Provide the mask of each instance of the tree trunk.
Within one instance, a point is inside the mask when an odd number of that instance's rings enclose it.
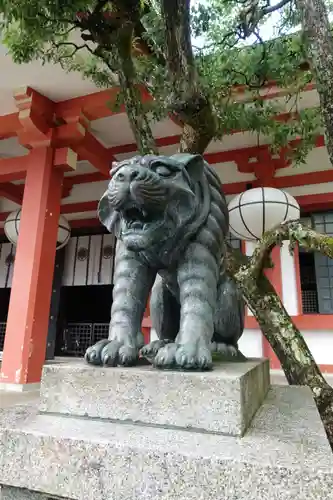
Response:
[[[213,138],[216,128],[216,123],[209,100],[201,91],[192,49],[190,21],[190,0],[161,0],[161,7],[162,16],[164,23],[166,39],[166,59],[169,76],[173,90],[168,103],[170,109],[183,124],[183,131],[180,144],[180,152],[203,153]]]
[[[118,75],[120,84],[123,94],[126,111],[135,140],[140,154],[158,154],[158,149],[155,142],[148,118],[143,106],[141,98],[141,93],[136,84],[136,73],[132,57],[132,44],[134,29],[134,25],[125,23],[118,31],[117,45],[120,63],[120,68]]]
[[[332,165],[333,165],[333,87],[332,83],[333,79],[333,37],[326,7],[324,0],[296,0],[296,5],[301,14],[302,27],[307,44],[310,61],[315,77],[317,89],[319,95],[321,112],[326,130],[326,145]]]
[[[320,371],[302,335],[292,321],[270,282],[262,272],[259,277],[253,270],[251,259],[234,250],[228,249],[227,262],[227,269],[240,288],[247,304],[253,313],[265,337],[273,349],[280,362],[289,384],[309,386],[311,389],[324,425],[328,438],[333,450],[333,389],[326,381]]]

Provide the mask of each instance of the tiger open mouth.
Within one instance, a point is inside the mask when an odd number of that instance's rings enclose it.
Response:
[[[145,227],[159,220],[153,212],[149,211],[145,208],[134,205],[126,208],[122,210],[122,215],[126,223],[127,228],[132,230],[133,229],[145,229]]]

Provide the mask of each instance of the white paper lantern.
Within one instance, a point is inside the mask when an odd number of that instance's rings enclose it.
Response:
[[[20,223],[21,215],[21,209],[20,209],[9,214],[4,224],[4,231],[9,241],[15,245],[17,244],[19,232]],[[71,231],[70,226],[67,220],[64,216],[60,215],[59,219],[59,223],[57,239],[57,250],[65,246],[68,242],[70,238]]]
[[[230,232],[236,237],[243,240],[256,241],[262,237],[263,233],[288,220],[294,220],[300,218],[300,208],[295,198],[286,192],[275,188],[267,187],[251,189],[240,194],[233,198],[228,205],[229,215]]]

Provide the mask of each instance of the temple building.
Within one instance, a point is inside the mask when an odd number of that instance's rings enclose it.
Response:
[[[67,74],[58,66],[35,63],[17,66],[0,47],[0,65],[2,72],[0,106],[0,350],[2,354],[0,385],[1,389],[22,390],[33,388],[40,382],[43,364],[54,356],[82,356],[88,346],[107,335],[111,304],[115,238],[106,232],[97,219],[97,202],[107,187],[111,162],[129,157],[136,153],[136,146],[124,109],[114,113],[110,104],[117,96],[118,89],[100,90],[76,73]],[[305,164],[295,167],[281,154],[273,155],[264,140],[258,145],[258,135],[246,131],[236,130],[221,141],[212,142],[204,157],[217,171],[228,199],[251,187],[275,187],[291,194],[301,206],[301,217],[318,230],[333,235],[333,170],[325,148],[323,135],[319,137]],[[273,251],[274,268],[268,271],[271,280],[297,326],[301,331],[317,362],[324,372],[333,372],[333,261],[312,253],[297,250],[290,256],[287,243]],[[270,357],[272,369],[279,368],[279,364],[262,334],[253,315],[247,311],[245,332],[240,342],[240,349],[248,357]],[[175,121],[168,119],[152,126],[161,154],[171,154],[177,151],[181,130]],[[303,92],[298,103],[299,109],[318,106],[318,97],[314,84],[309,84]],[[286,100],[286,92],[272,84],[262,88],[263,97],[283,104]],[[255,243],[240,241],[231,236],[231,242],[249,255]],[[147,340],[152,335],[148,306],[142,326]],[[243,88],[235,88],[235,99],[247,98]],[[286,103],[284,114],[271,119],[283,119],[290,112]],[[142,98],[149,101],[150,95],[142,88]]]

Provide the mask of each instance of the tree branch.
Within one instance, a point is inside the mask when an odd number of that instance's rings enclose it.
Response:
[[[92,53],[93,53],[92,49],[86,44],[78,45],[76,43],[72,42],[63,42],[55,43],[56,42],[52,43],[52,48],[56,48],[58,50],[62,48],[60,47],[72,47],[73,51],[67,54],[60,55],[56,60],[60,63],[62,59],[71,58],[80,50],[85,48],[86,49]],[[48,52],[46,52],[47,56]]]
[[[265,7],[261,9],[262,15],[264,16],[268,14],[270,14],[280,9],[291,2],[293,0],[281,0],[281,1],[274,5],[268,5]]]
[[[323,377],[302,335],[292,321],[270,282],[262,272],[260,280],[253,279],[250,267],[250,259],[228,245],[226,258],[227,272],[236,282],[244,297],[247,304],[254,314],[265,337],[273,349],[279,360],[289,383],[293,385],[305,385],[311,389],[326,430],[327,436],[333,448],[333,426],[332,422],[333,410],[333,390]]]
[[[244,5],[239,14],[239,21],[233,31],[234,35],[236,35],[241,39],[245,40],[252,35],[255,35],[259,40],[258,26],[260,22],[265,16],[275,12],[282,8],[287,4],[292,2],[292,0],[282,0],[274,5],[270,5],[270,0],[268,0],[266,6],[260,8],[259,0],[251,0],[248,2],[242,2]]]
[[[191,42],[190,15],[190,0],[161,0],[161,7],[166,43],[166,54],[168,73],[173,89],[168,104],[169,108],[184,125],[180,146],[181,152],[203,153],[216,132],[216,122],[209,101],[200,88]]]
[[[310,228],[305,226],[299,221],[289,221],[264,234],[262,238],[258,243],[249,262],[250,271],[254,279],[258,280],[271,252],[276,245],[281,245],[284,240],[289,240],[291,250],[294,248],[296,243],[308,250],[317,251],[330,258],[333,258],[333,238],[319,233]]]
[[[195,69],[191,40],[190,23],[190,0],[162,0],[162,14],[165,24],[166,52],[167,58],[167,63],[171,81],[179,87],[179,85],[187,90],[188,85],[191,79],[195,85],[197,76]],[[182,87],[178,92],[182,92]]]

